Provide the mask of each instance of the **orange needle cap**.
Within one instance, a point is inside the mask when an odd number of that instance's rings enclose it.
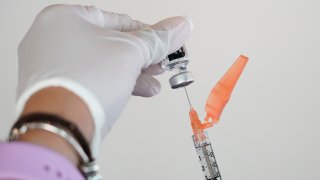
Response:
[[[207,100],[205,110],[207,113],[207,117],[206,115],[205,121],[208,122],[210,118],[212,119],[212,123],[217,123],[219,120],[222,112],[230,97],[234,87],[236,84],[248,60],[248,57],[242,55],[241,54],[229,69],[213,88]]]

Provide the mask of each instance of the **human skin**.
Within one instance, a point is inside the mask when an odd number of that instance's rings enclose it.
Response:
[[[33,113],[47,113],[59,116],[77,125],[79,129],[90,144],[92,137],[94,129],[93,119],[87,106],[78,96],[67,90],[63,88],[59,87],[50,87],[39,91],[33,95],[31,97],[27,102],[21,115],[22,116],[27,115]],[[67,159],[71,161],[77,167],[79,163],[79,158],[76,151],[66,140],[59,136],[50,132],[43,130],[32,130],[27,132],[17,140],[31,143],[43,146],[55,151],[63,156]]]

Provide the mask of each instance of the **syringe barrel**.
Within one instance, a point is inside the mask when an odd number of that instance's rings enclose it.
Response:
[[[192,138],[194,142],[194,145],[198,155],[202,168],[202,170],[205,176],[205,180],[222,180],[216,160],[213,151],[210,140],[206,132],[202,131],[196,135],[193,135]]]

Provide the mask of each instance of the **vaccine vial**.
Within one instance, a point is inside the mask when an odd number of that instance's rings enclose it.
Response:
[[[161,63],[162,68],[165,70],[170,71],[172,76],[170,77],[169,82],[172,89],[176,89],[178,88],[187,86],[193,82],[194,82],[194,80],[191,72],[187,70],[187,64],[188,64],[190,60],[186,49],[184,45],[183,47],[180,48],[180,49],[173,53],[168,55]]]

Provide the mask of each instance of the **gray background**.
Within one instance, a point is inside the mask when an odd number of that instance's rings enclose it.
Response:
[[[256,180],[283,180],[320,179],[319,171],[320,163],[320,144],[319,117],[320,97],[319,93],[320,63],[320,2],[316,0],[267,0],[263,1],[251,0],[200,0],[196,1],[170,0],[153,1],[149,0],[53,1],[1,1],[0,2],[0,92],[0,138],[4,140],[13,121],[15,90],[17,78],[17,47],[38,12],[47,5],[55,3],[74,3],[93,5],[105,10],[129,14],[134,18],[149,23],[154,23],[166,17],[178,15],[188,15],[193,19],[195,26],[194,33],[187,43],[192,62],[189,66],[197,81],[188,88],[193,104],[200,116],[204,117],[204,104],[212,87],[228,68],[239,54],[246,54],[250,60],[218,125],[208,130],[223,178],[227,180],[237,179]],[[111,132],[106,138],[101,151],[100,162],[105,179],[123,180],[130,179],[148,180],[177,179],[195,180],[203,178],[191,138],[192,133],[188,118],[188,106],[183,90],[171,90],[168,83],[169,73],[159,77],[162,83],[162,92],[154,98],[145,98],[133,97],[128,104]]]

